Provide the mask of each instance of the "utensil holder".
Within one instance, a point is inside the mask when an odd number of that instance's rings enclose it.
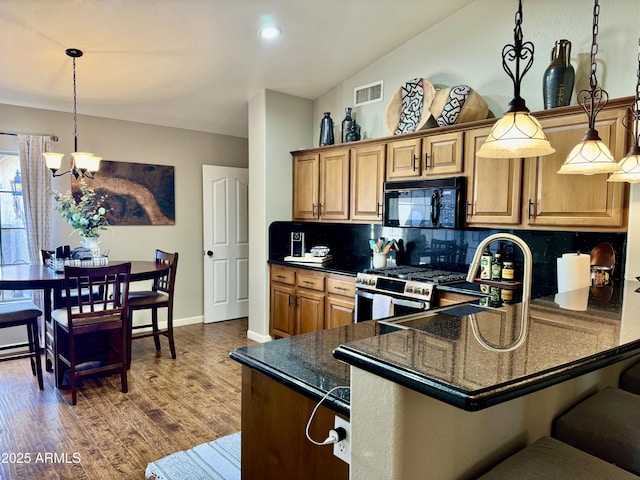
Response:
[[[387,255],[383,253],[373,253],[373,267],[376,268],[386,268],[387,264]]]

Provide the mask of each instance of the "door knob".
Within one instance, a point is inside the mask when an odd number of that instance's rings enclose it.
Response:
[[[206,256],[213,257],[214,255],[214,251],[210,250],[207,250],[206,254],[208,255]]]

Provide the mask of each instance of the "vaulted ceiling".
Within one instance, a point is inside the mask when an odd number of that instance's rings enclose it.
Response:
[[[77,113],[244,137],[247,136],[247,102],[258,89],[269,89],[313,100],[374,61],[474,0],[270,0],[1,0],[0,5],[0,66],[0,103],[72,112],[72,60],[64,53],[67,48],[82,49],[85,55],[77,60]],[[259,38],[258,29],[273,22],[284,31],[281,37],[267,42]]]

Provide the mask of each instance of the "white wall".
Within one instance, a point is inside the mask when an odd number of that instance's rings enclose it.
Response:
[[[177,321],[201,321],[203,316],[202,201],[202,164],[242,167],[248,167],[248,144],[247,139],[80,115],[78,119],[79,147],[99,155],[107,160],[175,166],[175,193],[176,223],[172,226],[115,226],[101,236],[101,248],[110,250],[110,258],[126,260],[152,259],[156,248],[180,253],[174,316]],[[58,135],[60,140],[55,146],[56,150],[66,154],[64,162],[68,162],[68,153],[73,152],[73,114],[5,105],[0,105],[0,131]],[[52,247],[62,244],[79,245],[78,236],[70,234],[71,228],[54,212],[54,226]],[[69,174],[54,180],[53,188],[62,192],[70,189]]]
[[[311,131],[312,101],[268,90],[262,90],[249,100],[249,120],[250,228],[250,273],[249,338],[259,341],[269,340],[269,280],[267,260],[268,256],[268,227],[275,220],[291,221],[292,171],[291,150],[310,147]]]

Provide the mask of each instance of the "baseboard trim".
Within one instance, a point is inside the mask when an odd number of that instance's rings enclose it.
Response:
[[[174,327],[177,327],[196,324],[200,324],[204,322],[204,316],[195,316],[195,317],[191,317],[176,319],[175,318],[173,323]],[[167,324],[167,320],[159,320],[158,325],[160,329],[166,328]],[[142,332],[147,331],[151,331],[151,326],[146,328],[141,328],[136,331]],[[139,322],[143,324],[145,322]]]
[[[258,333],[248,329],[247,334],[247,338],[254,341],[261,343],[265,343],[270,341],[274,339],[271,336],[267,335],[258,334]]]

